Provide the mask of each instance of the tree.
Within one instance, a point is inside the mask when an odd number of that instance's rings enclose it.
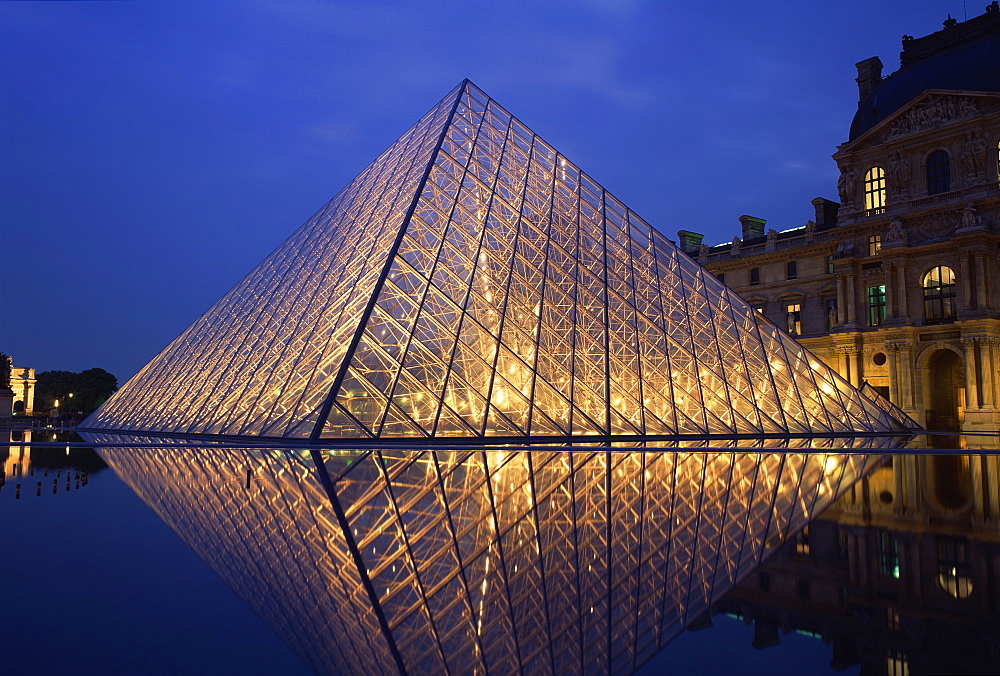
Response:
[[[75,413],[81,410],[85,416],[97,409],[117,388],[117,378],[103,369],[94,368],[78,373],[63,371],[47,371],[36,374],[35,409],[41,413],[55,408],[58,399],[60,412]]]

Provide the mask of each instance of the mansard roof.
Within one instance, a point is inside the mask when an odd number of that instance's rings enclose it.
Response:
[[[1000,92],[1000,9],[995,1],[983,15],[961,23],[947,21],[943,30],[919,39],[904,37],[900,69],[880,82],[860,103],[850,128],[849,141],[853,141],[889,117],[929,89],[965,91]]]

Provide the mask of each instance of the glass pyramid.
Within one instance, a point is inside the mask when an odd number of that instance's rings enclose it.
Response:
[[[469,81],[464,81],[84,422],[84,428],[295,439],[420,437],[519,438],[643,435],[734,435],[855,433],[900,429],[897,421],[752,308]]]
[[[534,447],[529,451],[508,448],[299,452],[110,434],[88,435],[105,460],[318,674],[628,674],[645,662],[863,475],[882,460],[877,438],[768,440],[703,448],[685,442],[633,448]]]
[[[918,432],[924,430],[921,426],[900,408],[889,399],[884,396],[869,383],[866,380],[859,389],[866,396],[874,402],[907,430],[911,432]]]

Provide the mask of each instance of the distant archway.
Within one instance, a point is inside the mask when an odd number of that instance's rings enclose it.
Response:
[[[955,352],[947,349],[939,349],[933,353],[927,361],[930,383],[930,387],[928,391],[929,399],[927,403],[927,428],[931,430],[956,431],[961,427],[961,416],[965,403],[965,371],[963,362]]]

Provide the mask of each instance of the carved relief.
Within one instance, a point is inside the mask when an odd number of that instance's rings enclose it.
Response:
[[[905,134],[926,129],[954,120],[979,115],[980,111],[971,97],[932,96],[921,104],[909,110],[894,122],[886,137],[890,139]]]
[[[906,232],[902,223],[898,218],[893,218],[884,237],[883,246],[895,242],[907,242],[907,237]]]
[[[962,229],[977,229],[983,226],[981,218],[975,215],[976,210],[974,207],[972,202],[968,202],[962,210],[961,223]]]
[[[986,158],[988,144],[986,140],[976,132],[972,132],[963,142],[960,159],[965,178],[965,185],[970,186],[979,185],[987,182]]]
[[[908,199],[910,195],[910,188],[912,173],[912,164],[910,159],[904,156],[899,152],[895,152],[890,159],[888,170],[888,191],[890,199]]]
[[[855,196],[858,190],[857,177],[857,173],[851,168],[841,169],[841,174],[838,180],[838,191],[842,209],[847,210],[855,207]]]
[[[908,228],[913,237],[913,244],[919,244],[931,241],[941,240],[950,237],[957,229],[959,219],[953,214],[934,214],[927,216],[916,218],[909,222]]]
[[[853,255],[855,244],[854,240],[847,239],[842,241],[841,241],[834,253],[834,258],[840,258],[849,257]]]

